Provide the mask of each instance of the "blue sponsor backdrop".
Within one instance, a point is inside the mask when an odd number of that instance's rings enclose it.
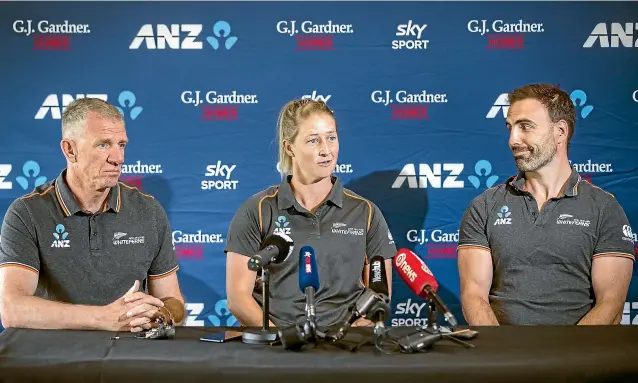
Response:
[[[570,93],[580,112],[569,158],[587,179],[616,195],[632,223],[638,222],[636,151],[638,147],[638,17],[636,3],[321,3],[62,3],[0,3],[2,114],[0,149],[0,217],[12,201],[60,172],[65,165],[60,149],[60,111],[74,98],[95,94],[123,108],[130,140],[122,179],[155,196],[167,209],[181,266],[180,281],[189,303],[189,325],[236,324],[225,306],[225,257],[223,250],[228,224],[239,205],[254,193],[279,182],[275,128],[278,111],[290,98],[309,97],[326,100],[338,119],[341,148],[337,172],[347,186],[375,202],[384,212],[398,247],[409,247],[422,256],[440,281],[443,298],[461,319],[455,248],[460,217],[472,198],[515,172],[503,118],[508,105],[501,95],[524,83],[557,83]],[[392,324],[413,324],[425,317],[422,301],[409,291],[395,273]],[[638,312],[632,312],[632,302],[638,302],[638,282],[633,282],[622,323],[630,323]],[[66,23],[83,27],[64,30],[51,25]],[[407,176],[411,175],[422,176],[422,185]]]

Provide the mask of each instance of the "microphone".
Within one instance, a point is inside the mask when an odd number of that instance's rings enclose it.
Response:
[[[369,273],[369,283],[370,289],[376,293],[388,306],[377,305],[375,312],[370,315],[371,320],[375,322],[374,331],[375,336],[381,336],[385,331],[384,322],[389,310],[389,305],[390,301],[389,296],[389,290],[385,265],[385,259],[378,255],[371,258]]]
[[[302,293],[304,293],[306,300],[305,310],[306,314],[305,322],[302,324],[295,324],[286,328],[281,329],[278,333],[284,349],[291,350],[298,350],[310,341],[316,342],[316,338],[318,334],[315,321],[315,305],[314,298],[315,292],[319,290],[320,285],[316,263],[315,252],[313,248],[309,246],[305,246],[300,249],[299,256],[299,287]]]
[[[393,264],[398,273],[407,285],[420,297],[430,300],[443,315],[448,324],[453,328],[458,326],[457,320],[440,298],[436,292],[438,288],[438,284],[431,271],[426,265],[415,253],[408,249],[401,249],[394,258]],[[435,324],[428,323],[429,327]]]
[[[293,240],[288,236],[284,234],[267,236],[260,246],[260,251],[249,259],[247,264],[248,270],[255,271],[262,270],[261,282],[262,290],[262,329],[248,329],[242,333],[242,342],[252,344],[269,344],[273,342],[277,339],[278,332],[270,330],[269,322],[270,300],[269,283],[270,285],[270,272],[268,266],[271,264],[278,264],[284,262],[292,252],[294,247]]]
[[[320,285],[314,249],[308,245],[301,248],[299,256],[299,287],[302,293],[304,293],[306,298],[306,308],[305,308],[307,320],[315,321],[315,308],[314,295],[319,289]]]
[[[358,319],[362,317],[376,322],[374,330],[375,336],[380,336],[384,331],[384,320],[385,316],[390,310],[389,306],[390,300],[388,294],[387,276],[385,270],[384,258],[380,256],[375,256],[371,258],[368,282],[370,287],[366,288],[350,310],[350,314],[336,333],[330,337],[334,341],[338,341],[344,337],[352,324]]]
[[[284,262],[292,252],[294,247],[293,240],[288,236],[284,234],[279,234],[277,235],[272,235],[267,237],[263,242],[258,253],[252,256],[248,261],[247,265],[249,270],[254,271],[265,268],[271,264],[278,264]]]

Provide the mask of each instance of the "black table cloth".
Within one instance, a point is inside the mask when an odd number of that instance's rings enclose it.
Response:
[[[438,342],[428,353],[387,355],[377,352],[373,346],[366,346],[353,353],[331,345],[309,346],[298,352],[284,350],[282,346],[248,345],[236,340],[225,343],[199,342],[201,336],[224,329],[183,327],[177,329],[176,338],[169,340],[152,340],[128,338],[131,333],[119,333],[122,339],[110,340],[115,333],[96,331],[65,331],[9,329],[0,334],[0,382],[40,381],[55,382],[174,382],[181,383],[204,382],[252,382],[294,382],[303,383],[322,382],[393,383],[428,382],[546,382],[550,381],[597,382],[638,382],[638,326],[502,326],[476,328],[480,334],[471,342],[476,348],[465,348],[448,341]],[[371,334],[371,329],[352,329],[348,336],[353,342]],[[397,334],[406,333],[407,329],[398,329]]]

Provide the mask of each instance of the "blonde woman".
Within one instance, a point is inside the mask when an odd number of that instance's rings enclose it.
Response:
[[[357,299],[367,284],[368,260],[377,255],[386,258],[386,272],[390,289],[392,273],[391,259],[397,251],[383,215],[375,204],[345,188],[337,177],[332,174],[338,159],[339,145],[337,124],[333,112],[322,102],[311,100],[293,100],[281,109],[278,124],[279,154],[282,182],[251,196],[237,211],[230,225],[225,250],[227,254],[227,298],[229,309],[243,326],[262,326],[261,296],[255,289],[257,273],[247,268],[247,258],[258,252],[261,241],[271,234],[283,233],[292,238],[296,249],[309,245],[315,249],[320,285],[316,298],[316,319],[318,327],[325,328],[344,321],[350,307]],[[285,327],[302,321],[304,317],[305,298],[298,286],[298,250],[285,261],[271,267],[270,292],[270,326]],[[353,326],[372,325],[368,320],[359,319]]]

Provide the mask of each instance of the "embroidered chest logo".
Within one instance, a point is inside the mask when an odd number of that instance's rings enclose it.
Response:
[[[65,227],[61,224],[58,224],[55,229],[55,231],[53,234],[54,240],[52,243],[51,247],[58,248],[70,248],[70,240],[66,238],[68,237],[69,233],[65,231]]]
[[[145,236],[140,236],[130,237],[126,238],[127,234],[128,233],[119,232],[115,232],[113,238],[113,245],[117,246],[121,245],[138,244],[144,244],[145,242]]]
[[[590,221],[588,220],[577,219],[572,216],[574,215],[566,214],[560,214],[558,218],[557,219],[556,224],[563,225],[570,225],[588,227],[590,226]]]
[[[284,216],[279,216],[275,222],[276,227],[273,233],[273,234],[278,235],[290,235],[291,233],[291,229],[289,226],[290,222],[288,222],[286,217]]]
[[[351,227],[345,227],[348,226],[344,223],[338,222],[334,222],[331,230],[333,234],[349,235],[360,236],[364,235],[364,229],[353,228]]]
[[[503,206],[497,214],[497,218],[498,217],[494,223],[494,225],[511,225],[511,213],[509,210],[508,206]]]

